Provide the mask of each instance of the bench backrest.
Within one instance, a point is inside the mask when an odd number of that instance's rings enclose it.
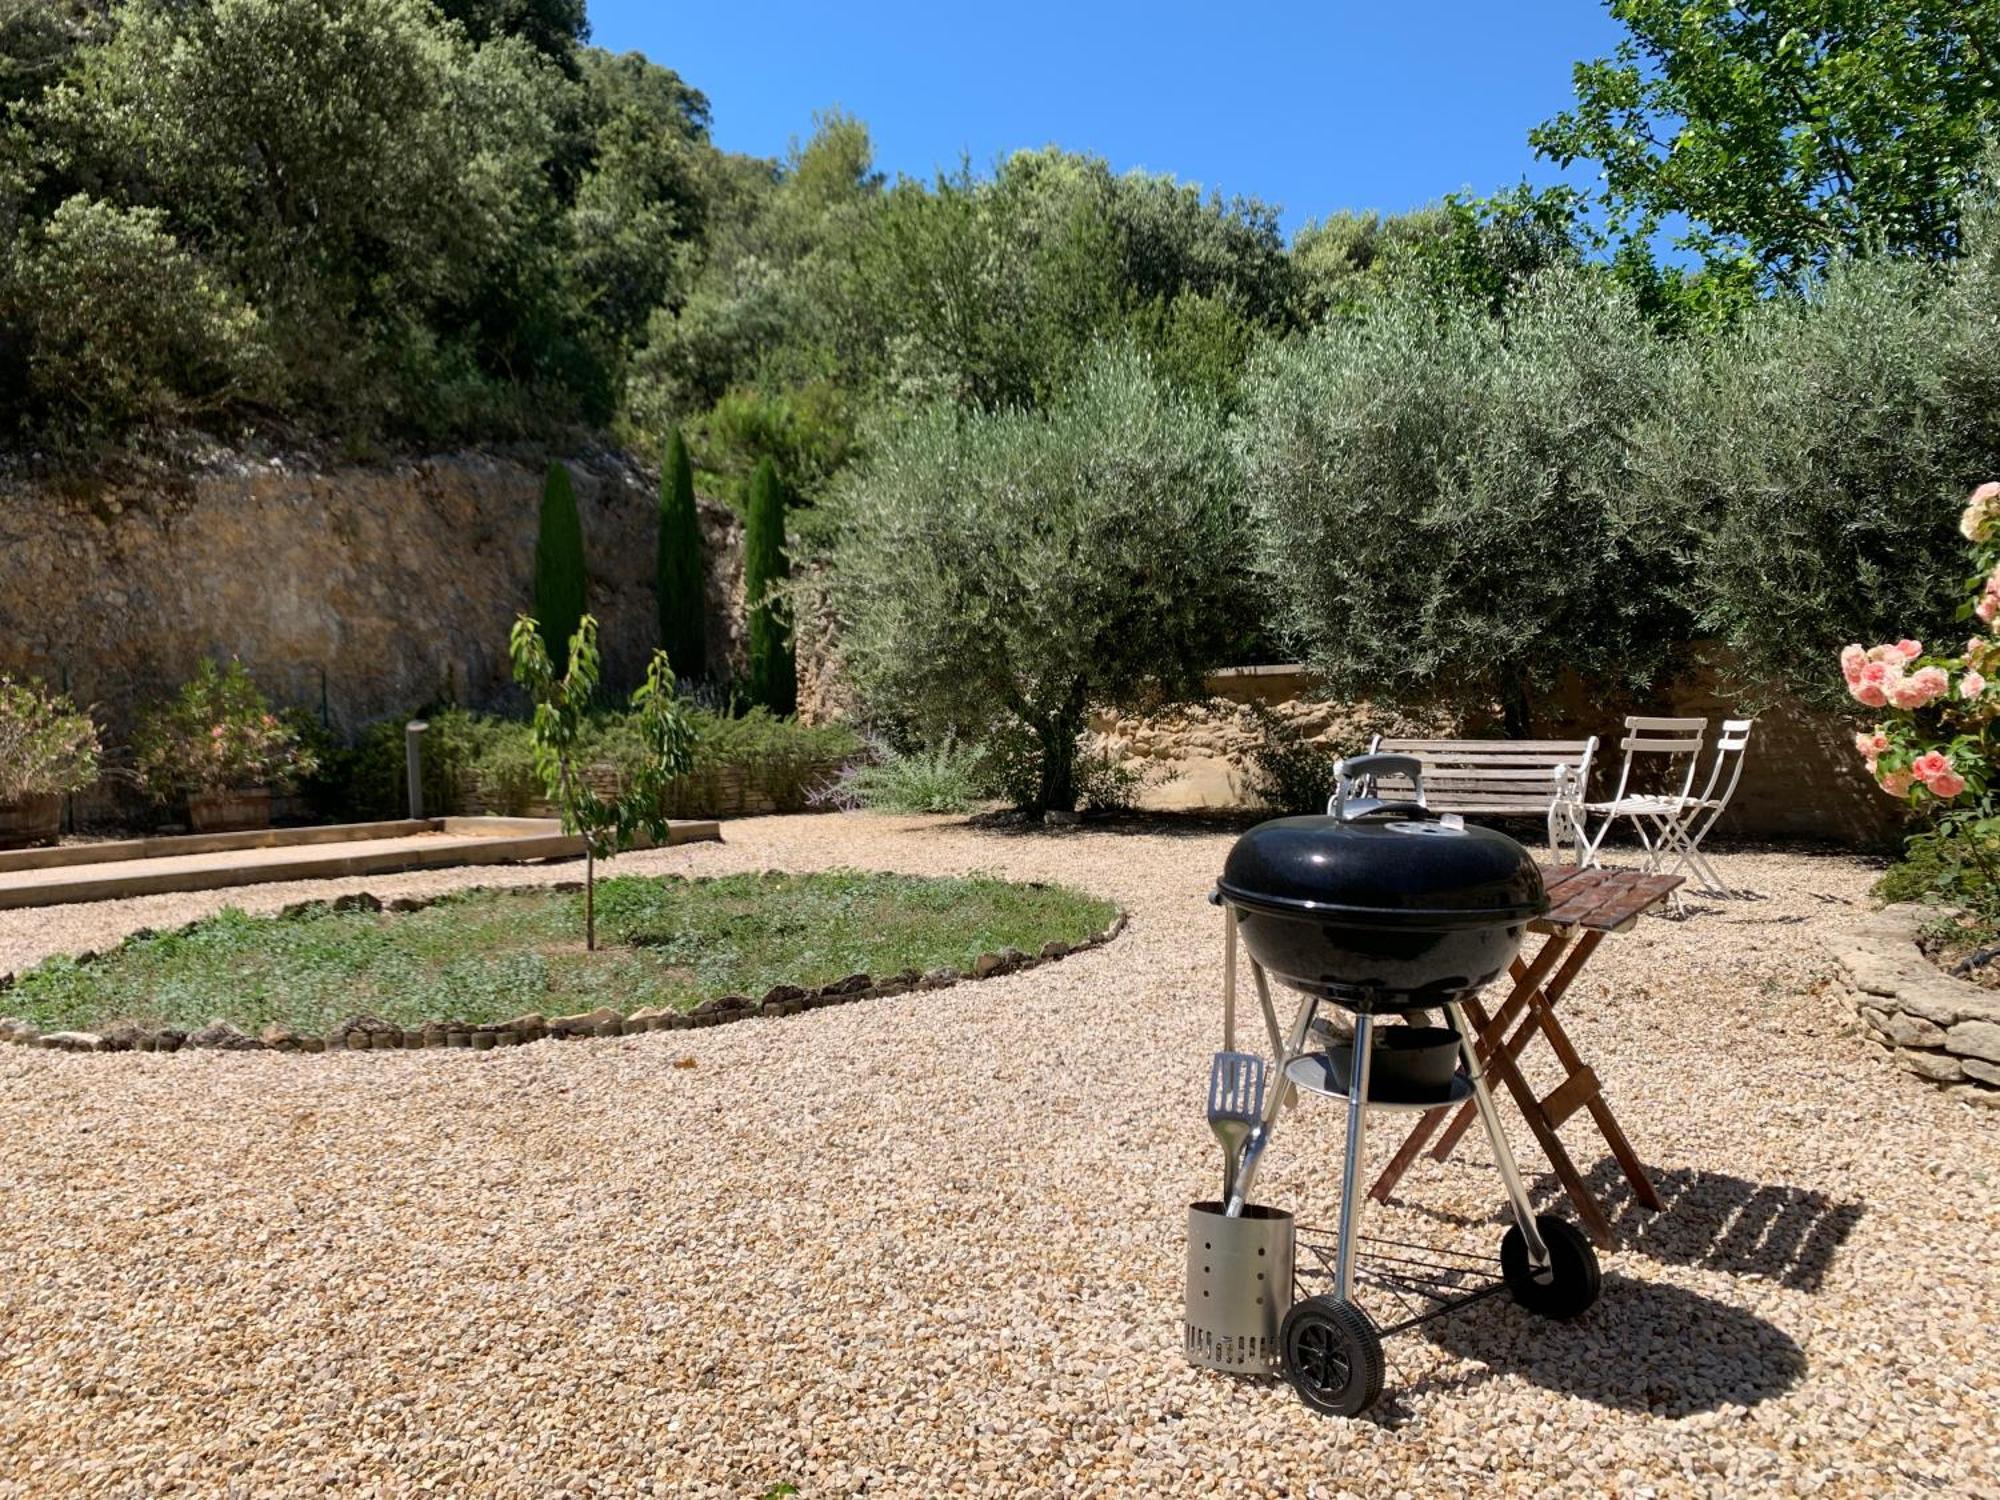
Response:
[[[1595,736],[1580,740],[1412,739],[1375,737],[1370,751],[1411,755],[1422,761],[1426,802],[1436,809],[1474,816],[1545,816],[1560,796],[1579,797],[1587,782],[1598,742]]]

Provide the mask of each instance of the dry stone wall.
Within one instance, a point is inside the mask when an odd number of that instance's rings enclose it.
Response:
[[[1898,1066],[1973,1104],[2000,1108],[2000,994],[1940,971],[1918,947],[1921,927],[1938,913],[1919,903],[1892,904],[1846,927],[1833,950],[1840,977],[1852,1001],[1864,1034],[1884,1049]]]
[[[517,612],[529,607],[538,511],[546,453],[465,451],[376,465],[324,466],[286,458],[224,454],[176,470],[132,468],[113,476],[55,479],[0,475],[0,671],[41,675],[94,706],[117,739],[140,706],[186,680],[203,656],[239,656],[279,703],[325,710],[337,731],[410,710],[449,689],[471,707],[499,706],[511,692],[505,638]],[[618,689],[637,682],[657,635],[653,582],[657,478],[614,450],[591,448],[562,455],[574,475],[586,549],[589,605],[600,621],[607,682]],[[700,505],[709,588],[710,671],[741,666],[741,526],[724,506]]]
[[[1444,705],[1411,711],[1324,700],[1316,676],[1299,665],[1237,668],[1209,675],[1205,702],[1169,705],[1144,715],[1102,711],[1091,719],[1091,747],[1150,777],[1141,803],[1157,808],[1247,807],[1258,801],[1250,757],[1262,734],[1252,705],[1296,729],[1330,756],[1364,750],[1372,735],[1448,737],[1499,734],[1498,711]],[[1756,722],[1740,785],[1717,831],[1721,837],[1819,838],[1855,848],[1892,844],[1903,827],[1898,804],[1875,788],[1853,752],[1851,722],[1782,698],[1753,712]],[[1534,704],[1535,738],[1600,738],[1591,796],[1608,799],[1614,789],[1622,755],[1618,743],[1625,715],[1643,713],[1707,718],[1713,732],[1722,718],[1750,716],[1722,671],[1704,666],[1647,700],[1607,701],[1573,680]]]

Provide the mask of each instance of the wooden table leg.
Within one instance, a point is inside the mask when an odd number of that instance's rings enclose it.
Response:
[[[1610,1224],[1589,1190],[1513,1060],[1503,1051],[1495,1054],[1488,1064],[1488,1073],[1497,1073],[1513,1097],[1520,1113],[1538,1142],[1593,1240],[1602,1248],[1610,1248],[1613,1242]],[[1477,1024],[1481,1017],[1476,1000],[1468,1000],[1465,1007]]]
[[[1586,931],[1571,949],[1575,928],[1550,937],[1495,1019],[1491,1042],[1511,1061],[1521,1056],[1536,1027],[1534,1003],[1539,996],[1552,994],[1558,997],[1567,989],[1601,941],[1604,934]],[[1445,1161],[1476,1117],[1472,1105],[1463,1105],[1431,1152],[1435,1160]],[[1525,1016],[1512,1035],[1501,1042],[1498,1034],[1513,1014]],[[1570,952],[1560,971],[1545,986],[1541,981],[1567,947]],[[1482,1028],[1482,1040],[1488,1033]]]
[[[1528,998],[1570,942],[1567,933],[1551,935],[1531,965],[1523,966],[1517,957],[1509,966],[1515,985],[1498,1013],[1489,1022],[1482,1013],[1475,1023],[1475,1046],[1483,1064],[1501,1044],[1500,1035],[1513,1018],[1528,1009]],[[1386,1201],[1398,1181],[1444,1120],[1448,1111],[1442,1109],[1424,1114],[1371,1187],[1370,1196],[1377,1201]],[[1471,1105],[1461,1112],[1461,1121],[1469,1117]],[[1439,1147],[1441,1153],[1448,1153],[1449,1145]],[[1463,1123],[1455,1123],[1455,1128],[1462,1133]]]
[[[1662,1211],[1664,1206],[1640,1161],[1608,1105],[1596,1089],[1593,1081],[1591,1089],[1581,1106],[1589,1112],[1608,1144],[1618,1165],[1630,1184],[1638,1201],[1649,1210]],[[1549,1003],[1536,1000],[1540,1024],[1567,1075],[1572,1078],[1589,1073]]]

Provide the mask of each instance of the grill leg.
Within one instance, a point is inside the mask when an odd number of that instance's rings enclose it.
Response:
[[[1454,999],[1446,1007],[1452,1026],[1457,1031],[1478,1114],[1484,1126],[1510,1204],[1538,1281],[1550,1275],[1550,1257],[1540,1231],[1514,1156],[1503,1131],[1495,1104],[1486,1082],[1473,1041],[1473,1032],[1460,1001]]]
[[[1357,1249],[1365,1127],[1372,1056],[1373,1015],[1362,1011],[1355,1016],[1349,1084],[1348,1114],[1338,1226],[1335,1296],[1349,1303],[1353,1298],[1353,1275]]]

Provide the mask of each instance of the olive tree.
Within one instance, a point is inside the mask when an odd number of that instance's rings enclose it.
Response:
[[[1687,625],[1677,588],[1677,513],[1638,504],[1631,446],[1632,430],[1659,397],[1662,355],[1629,300],[1605,275],[1564,267],[1536,274],[1511,295],[1503,318],[1416,287],[1391,288],[1357,316],[1268,351],[1250,377],[1237,433],[1261,566],[1282,626],[1336,692],[1388,702],[1476,695],[1502,704],[1511,733],[1527,730],[1532,690],[1550,685],[1564,669],[1641,688],[1657,677]]]
[[[833,499],[835,545],[827,590],[842,628],[843,656],[871,710],[933,739],[1025,735],[1037,760],[1033,807],[1067,812],[1076,806],[1078,740],[1091,705],[1129,703],[1151,687],[1170,692],[1193,685],[1237,626],[1246,603],[1232,465],[1219,420],[1210,410],[1169,391],[1139,356],[1122,351],[1099,355],[1062,401],[1035,415],[1015,410],[979,414],[937,404],[883,438],[866,464],[845,478]]]
[[[1746,676],[1837,704],[1845,695],[1829,664],[1842,644],[1908,635],[1913,620],[1949,620],[1965,564],[1956,525],[1965,491],[1992,473],[1991,419],[1976,391],[1955,394],[1952,374],[1995,367],[1990,335],[1982,337],[1952,316],[1949,281],[1918,262],[1885,260],[1838,266],[1809,297],[1760,305],[1735,332],[1682,360],[1669,402],[1645,437],[1647,488],[1664,490],[1700,517],[1699,606],[1704,631],[1726,642]]]

